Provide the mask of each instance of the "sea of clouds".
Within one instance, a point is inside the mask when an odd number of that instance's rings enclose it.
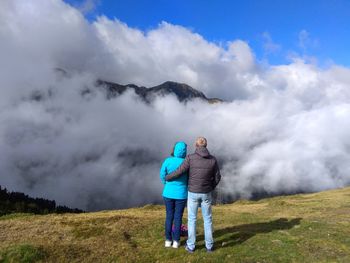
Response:
[[[246,41],[234,40],[224,45],[207,41],[200,35],[184,27],[162,22],[156,28],[146,31],[132,28],[121,21],[102,16],[91,22],[77,9],[60,0],[1,0],[0,7],[0,184],[13,191],[20,191],[33,196],[55,199],[58,203],[91,211],[95,210],[128,207],[161,202],[162,185],[159,179],[159,169],[162,162],[169,154],[175,141],[183,140],[188,144],[190,153],[194,150],[193,143],[197,136],[207,136],[209,150],[219,159],[223,178],[220,187],[221,194],[233,198],[250,198],[256,193],[275,194],[316,191],[350,185],[350,69],[334,64],[323,68],[296,55],[289,64],[272,66],[258,61]],[[174,96],[160,97],[150,104],[144,104],[132,91],[110,100],[94,85],[97,78],[124,84],[132,83],[150,87],[169,80],[188,84],[211,97],[223,98],[226,102],[212,105],[196,100],[185,104],[178,102]],[[56,69],[65,69],[67,75]],[[88,88],[92,92],[84,93]]]

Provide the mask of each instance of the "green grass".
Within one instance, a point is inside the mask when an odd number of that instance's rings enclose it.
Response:
[[[4,220],[13,219],[21,217],[30,217],[30,216],[35,214],[27,213],[11,213],[13,214],[8,214],[0,216],[0,220]]]
[[[194,254],[189,254],[183,249],[164,249],[164,228],[165,210],[163,206],[150,205],[140,208],[115,211],[104,211],[93,213],[31,216],[19,215],[0,217],[0,262],[143,262],[302,262],[350,262],[350,188],[334,190],[311,194],[277,197],[255,201],[242,200],[232,204],[213,207],[215,250],[213,254],[207,254],[204,246],[203,221],[199,216],[197,234],[197,246]],[[183,218],[186,224],[186,212]],[[182,239],[183,245],[186,239]]]
[[[36,262],[44,260],[46,255],[45,254],[44,250],[40,247],[36,247],[32,245],[28,244],[22,244],[20,245],[16,245],[6,248],[8,249],[3,250],[1,254],[0,255],[0,262],[7,263],[27,263]]]

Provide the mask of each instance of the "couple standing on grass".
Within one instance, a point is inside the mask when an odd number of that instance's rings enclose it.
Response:
[[[208,252],[213,252],[213,248],[212,211],[211,207],[212,203],[212,193],[219,182],[221,178],[220,171],[215,157],[211,155],[207,149],[207,140],[203,137],[198,137],[195,144],[196,148],[195,153],[186,156],[187,150],[187,145],[183,142],[177,142],[174,147],[171,156],[166,159],[163,163],[160,172],[160,178],[164,185],[163,196],[166,208],[165,235],[166,236],[165,247],[169,247],[178,248],[180,244],[180,235],[183,213],[187,202],[188,218],[188,238],[185,249],[192,254],[195,250],[196,232],[196,221],[198,208],[201,207],[204,224],[205,245]],[[174,231],[171,230],[174,221]]]

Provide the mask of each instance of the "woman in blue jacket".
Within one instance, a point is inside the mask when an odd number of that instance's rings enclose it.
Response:
[[[166,175],[176,170],[183,162],[187,152],[187,145],[183,142],[177,142],[174,147],[171,156],[165,159],[160,170],[160,179],[164,185],[163,196],[166,208],[165,233],[166,239],[165,243],[165,247],[169,247],[178,248],[180,244],[180,234],[183,214],[185,206],[187,201],[188,183],[188,174],[183,174],[175,180],[169,181],[170,182],[165,181]],[[174,231],[172,234],[172,227],[174,221]]]

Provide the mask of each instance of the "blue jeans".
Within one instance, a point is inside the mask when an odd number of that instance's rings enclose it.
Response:
[[[163,197],[165,202],[166,210],[165,232],[166,239],[170,241],[180,241],[180,235],[182,220],[183,214],[186,204],[187,199],[174,199]],[[174,221],[174,232],[172,232],[172,227]]]
[[[211,207],[212,201],[212,192],[206,193],[196,193],[188,192],[188,202],[187,206],[188,212],[188,236],[187,245],[191,250],[195,249],[196,235],[196,221],[197,217],[198,207],[201,206],[204,224],[205,244],[207,249],[211,249],[213,246],[214,240],[213,242],[212,225],[212,211]]]

